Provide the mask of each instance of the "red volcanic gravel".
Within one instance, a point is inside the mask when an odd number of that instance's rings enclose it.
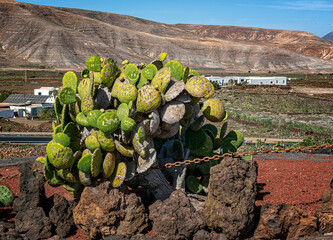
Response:
[[[321,197],[323,190],[330,188],[330,182],[333,176],[333,155],[322,155],[325,157],[320,157],[308,154],[304,155],[303,159],[293,160],[289,160],[292,155],[286,156],[278,154],[272,156],[272,153],[268,158],[255,156],[254,157],[258,164],[258,194],[256,203],[258,206],[267,203],[284,203],[296,206],[308,212],[309,214],[314,215],[317,208],[321,201]],[[19,193],[19,176],[9,179],[2,179],[2,177],[18,174],[18,166],[4,167],[0,168],[0,185],[5,185],[9,187],[16,198]],[[52,196],[55,192],[64,196],[69,200],[72,200],[71,195],[61,187],[54,188],[45,183],[45,189],[47,197]],[[15,213],[11,212],[4,208],[0,209],[8,214],[7,218],[12,222]],[[81,232],[77,232],[75,235],[67,239],[85,239]],[[317,161],[309,160],[313,159]]]

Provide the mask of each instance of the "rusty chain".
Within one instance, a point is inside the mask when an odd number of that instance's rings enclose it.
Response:
[[[318,146],[302,147],[285,149],[278,149],[264,150],[245,153],[240,153],[236,152],[231,154],[230,153],[226,153],[221,155],[215,155],[211,157],[197,158],[196,158],[192,160],[179,161],[172,163],[167,163],[167,164],[156,167],[153,169],[159,169],[175,167],[183,165],[189,165],[193,163],[197,164],[203,162],[208,162],[212,160],[216,161],[222,159],[226,157],[240,157],[248,155],[254,155],[269,154],[278,153],[295,152],[299,152],[312,151],[320,149],[324,149],[333,148],[333,144],[327,145],[329,144],[327,144]]]
[[[249,152],[244,153],[240,153],[236,152],[231,154],[230,153],[226,153],[221,155],[215,155],[211,157],[196,158],[192,160],[190,160],[178,161],[173,163],[169,163],[155,167],[152,167],[151,170],[167,168],[175,167],[183,165],[189,165],[193,163],[198,164],[202,162],[208,162],[212,160],[213,160],[217,161],[226,157],[240,157],[248,155],[253,155],[270,154],[277,153],[296,152],[315,151],[313,150],[324,149],[333,148],[333,144],[327,144],[325,145],[316,146],[304,147],[293,148],[283,149],[278,149],[264,150]],[[18,177],[22,174],[18,173],[17,174],[4,176],[0,178],[0,181],[11,179],[17,177]]]

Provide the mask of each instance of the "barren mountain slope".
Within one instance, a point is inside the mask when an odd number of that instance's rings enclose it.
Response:
[[[177,24],[175,26],[181,29],[186,30],[204,37],[210,37],[228,40],[241,41],[259,43],[270,44],[280,48],[295,51],[304,54],[324,59],[333,60],[333,42],[327,40],[319,37],[307,32],[283,30],[266,29],[245,27],[228,26],[210,25],[199,25]]]
[[[122,15],[84,10],[49,7],[20,3],[5,3],[0,1],[0,45],[2,49],[1,58],[10,59],[12,63],[8,62],[5,64],[18,65],[24,63],[26,58],[29,64],[33,64],[59,68],[72,68],[83,67],[86,59],[93,54],[97,54],[103,57],[111,57],[120,62],[126,59],[136,62],[148,62],[157,58],[160,53],[165,51],[169,53],[170,59],[177,59],[185,65],[196,68],[199,66],[203,68],[217,68],[230,72],[245,72],[255,68],[264,71],[300,71],[306,69],[317,71],[326,71],[333,72],[333,62],[305,55],[289,50],[280,49],[272,44],[264,44],[260,42],[226,40],[204,37],[178,27]]]
[[[322,38],[333,41],[333,31],[329,33]]]

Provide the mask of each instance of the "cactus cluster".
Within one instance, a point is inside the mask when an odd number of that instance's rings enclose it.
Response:
[[[205,124],[205,120],[220,122],[226,119],[227,115],[221,101],[210,97],[214,94],[214,87],[208,80],[195,71],[183,66],[180,62],[173,60],[164,63],[168,53],[162,53],[159,59],[147,64],[134,64],[126,60],[122,62],[122,67],[118,67],[117,62],[111,58],[105,59],[92,55],[86,62],[86,68],[81,73],[81,80],[79,84],[75,72],[67,72],[63,78],[63,84],[55,101],[54,107],[57,117],[57,123],[54,127],[53,139],[47,144],[47,156],[41,160],[45,165],[45,177],[49,184],[56,186],[61,185],[76,196],[82,187],[102,178],[108,179],[114,187],[118,187],[125,181],[130,180],[146,171],[151,167],[168,162],[180,161],[188,158],[199,157],[210,155],[217,150],[221,152],[232,151],[241,145],[240,133],[235,131],[227,134],[224,138],[226,127],[222,127],[220,135],[213,124]],[[188,190],[199,193],[203,183],[198,184],[198,177],[194,173],[194,165],[186,178]],[[209,174],[209,168],[204,164],[195,168],[202,169],[203,179]],[[203,115],[197,116],[202,109]]]
[[[12,203],[13,199],[13,195],[9,188],[7,186],[1,185],[0,186],[0,204],[1,202],[4,206],[8,206]]]

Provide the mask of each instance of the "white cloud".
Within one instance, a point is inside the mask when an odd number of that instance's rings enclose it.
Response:
[[[327,1],[309,0],[306,0],[302,1],[291,1],[283,3],[280,5],[271,6],[269,7],[282,9],[301,10],[333,10],[333,3]]]

